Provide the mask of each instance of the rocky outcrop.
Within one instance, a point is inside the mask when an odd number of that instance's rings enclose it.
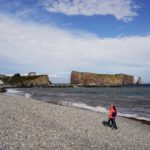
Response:
[[[9,84],[15,86],[22,86],[20,87],[25,86],[40,86],[47,85],[51,84],[47,75],[36,75],[34,76],[14,76],[7,78],[8,79],[4,81],[5,84]]]
[[[71,84],[75,85],[86,86],[119,86],[133,84],[134,82],[134,77],[129,75],[121,74],[112,75],[108,74],[102,74],[86,73],[74,71],[72,71],[71,76]]]
[[[8,76],[0,74],[0,81],[4,84],[6,84],[7,80],[9,80],[11,78]]]
[[[138,85],[142,84],[142,80],[141,77],[138,77],[138,79],[136,83]]]

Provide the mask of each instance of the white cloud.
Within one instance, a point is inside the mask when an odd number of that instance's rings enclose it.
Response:
[[[17,68],[16,72],[19,72],[20,68],[17,66],[22,66],[29,69],[29,71],[35,71],[42,72],[59,76],[64,72],[63,77],[68,74],[71,70],[75,70],[88,71],[102,73],[119,73],[138,74],[139,72],[143,72],[149,69],[150,51],[150,36],[140,37],[138,36],[114,38],[100,38],[96,36],[86,33],[74,34],[68,31],[63,30],[53,26],[45,26],[33,24],[23,24],[17,21],[14,21],[9,18],[4,17],[0,16],[0,67],[4,66],[6,62],[11,63],[10,69]],[[27,70],[23,70],[26,72]]]
[[[126,22],[133,20],[134,17],[138,15],[136,11],[136,9],[139,7],[132,1],[134,0],[56,0],[44,0],[46,1],[42,1],[42,2],[46,8],[47,11],[57,13],[62,13],[68,15],[83,15],[87,16],[98,15],[113,15],[116,19],[125,21]]]

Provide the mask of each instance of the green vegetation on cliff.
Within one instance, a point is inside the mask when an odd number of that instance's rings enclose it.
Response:
[[[19,74],[15,74],[14,76],[10,77],[6,76],[0,79],[5,83],[3,84],[8,84],[16,86],[35,86],[40,85],[38,86],[42,85],[40,86],[44,85],[48,85],[52,82],[50,82],[48,76],[46,75],[42,75],[26,76],[22,76]]]

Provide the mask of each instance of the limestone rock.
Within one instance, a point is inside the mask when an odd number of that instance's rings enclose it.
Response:
[[[138,79],[136,83],[137,84],[142,84],[142,80],[141,77],[138,77]]]
[[[48,85],[52,82],[49,81],[48,75],[37,75],[33,76],[34,75],[30,76],[13,76],[8,78],[5,82],[5,84],[9,84],[15,86],[39,86]]]
[[[71,76],[71,84],[75,85],[88,86],[120,86],[124,85],[133,84],[134,82],[134,77],[129,75],[123,74],[118,74],[114,75],[108,74],[102,74],[86,73],[74,71],[72,71]]]

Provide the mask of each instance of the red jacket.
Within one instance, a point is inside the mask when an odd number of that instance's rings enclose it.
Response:
[[[108,118],[111,119],[116,117],[113,117],[113,113],[116,113],[116,110],[114,110],[113,105],[110,105],[109,113],[108,114]]]

